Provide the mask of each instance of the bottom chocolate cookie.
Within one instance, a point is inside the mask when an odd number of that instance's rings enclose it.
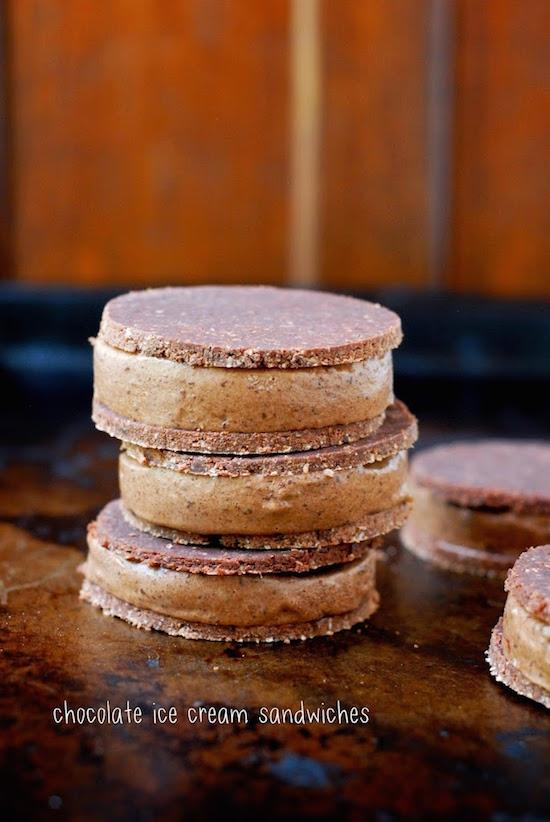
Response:
[[[318,449],[358,441],[370,435],[384,424],[384,412],[368,420],[353,423],[330,425],[323,428],[261,433],[212,432],[180,429],[136,421],[118,414],[94,398],[92,416],[97,428],[120,440],[137,444],[145,447],[174,450],[178,452],[240,455],[255,454],[278,454]]]
[[[490,644],[487,654],[487,660],[490,666],[491,673],[497,681],[506,685],[520,695],[540,703],[550,710],[550,691],[527,678],[506,656],[503,646],[503,622],[501,618],[492,632]]]
[[[138,517],[120,501],[120,510],[129,525],[141,531],[177,544],[203,546],[217,545],[232,549],[254,550],[319,549],[369,541],[399,528],[406,522],[412,508],[410,499],[406,499],[397,505],[382,511],[364,515],[360,523],[346,525],[328,529],[292,534],[248,535],[219,535],[211,536],[187,533],[155,524]]]
[[[401,540],[407,549],[422,559],[430,562],[444,569],[458,573],[467,573],[480,576],[497,577],[504,577],[507,571],[517,558],[518,554],[511,552],[491,552],[478,548],[457,544],[429,534],[418,528],[409,520],[401,530]]]
[[[301,640],[321,636],[329,636],[339,631],[348,629],[370,617],[378,607],[379,595],[373,589],[359,607],[347,613],[304,622],[282,625],[237,627],[224,625],[209,625],[204,623],[184,621],[131,605],[111,594],[88,580],[84,580],[80,595],[82,599],[101,609],[106,616],[117,617],[140,629],[153,630],[188,639],[198,639],[214,641],[261,642],[269,643]]]

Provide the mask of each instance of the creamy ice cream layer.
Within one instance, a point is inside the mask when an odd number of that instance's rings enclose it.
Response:
[[[197,367],[167,359],[125,352],[96,339],[94,343],[94,400],[123,417],[150,425],[195,431],[252,433],[294,431],[360,422],[380,416],[393,400],[393,378],[391,352],[379,359],[371,359],[340,366],[293,369],[241,369],[217,367]]]

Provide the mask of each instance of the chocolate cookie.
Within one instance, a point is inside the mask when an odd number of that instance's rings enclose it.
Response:
[[[418,436],[417,421],[403,402],[396,401],[387,409],[383,424],[375,431],[355,442],[291,453],[262,455],[196,454],[137,446],[129,442],[123,442],[122,450],[141,464],[174,471],[178,473],[212,477],[241,477],[255,475],[274,476],[311,474],[317,472],[327,472],[368,465],[385,460],[413,446]]]
[[[503,575],[525,548],[550,541],[550,445],[544,442],[482,441],[474,443],[457,443],[426,450],[415,457],[411,464],[411,488],[414,498],[413,514],[402,532],[403,541],[407,548],[422,557],[450,570],[492,575]]]
[[[233,626],[217,626],[196,622],[186,622],[162,615],[150,610],[136,607],[110,594],[99,586],[84,579],[80,594],[82,599],[101,609],[105,615],[119,618],[142,630],[154,630],[186,639],[215,641],[269,643],[298,641],[323,636],[331,636],[340,631],[348,629],[368,619],[378,608],[379,596],[376,591],[371,592],[360,606],[347,614],[324,617],[315,621],[297,623],[284,626],[255,626],[240,628]]]
[[[319,550],[326,546],[338,546],[343,544],[367,542],[402,527],[410,513],[411,503],[408,498],[395,506],[373,514],[364,514],[358,523],[328,529],[292,534],[273,534],[251,535],[244,534],[228,535],[211,535],[187,533],[171,528],[158,525],[140,518],[122,504],[120,508],[131,527],[178,544],[189,545],[212,546],[220,545],[227,548],[240,548],[248,550],[278,550],[298,548]]]
[[[493,631],[487,656],[492,675],[515,691],[550,708],[550,544],[529,549],[522,554],[508,574],[505,585],[508,595],[503,616]]]
[[[366,437],[381,426],[385,417],[384,413],[359,422],[332,425],[319,428],[306,428],[299,430],[264,432],[216,431],[188,430],[142,422],[117,413],[99,401],[96,393],[93,403],[92,417],[97,429],[123,441],[149,448],[188,452],[238,455],[284,453],[295,452],[354,442]]]
[[[433,491],[448,501],[463,507],[512,510],[518,513],[550,515],[550,443],[541,441],[484,440],[470,443],[455,443],[428,449],[418,454],[411,465],[411,475],[416,484]]]
[[[230,368],[298,368],[335,365],[380,357],[401,342],[401,326],[398,316],[382,306],[335,294],[260,286],[199,286],[153,289],[127,293],[110,301],[104,309],[99,335],[107,344],[124,351],[203,366]]]
[[[211,546],[175,543],[170,540],[151,535],[131,525],[122,512],[120,500],[116,500],[107,504],[99,514],[95,522],[90,523],[88,531],[90,538],[103,547],[133,562],[142,562],[152,567],[164,568],[175,571],[223,576],[237,574],[302,573],[330,565],[343,564],[364,557],[367,552],[380,546],[381,540],[376,538],[366,542],[303,548],[291,548],[280,550],[249,550],[229,549],[220,544]]]

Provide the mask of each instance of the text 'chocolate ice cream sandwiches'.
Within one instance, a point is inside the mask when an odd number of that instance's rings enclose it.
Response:
[[[416,421],[404,405],[394,399],[391,351],[401,340],[400,318],[381,306],[343,296],[263,287],[212,287],[154,289],[121,296],[106,305],[94,350],[94,419],[98,427],[122,441],[119,469],[121,500],[109,503],[89,529],[82,598],[134,625],[188,638],[248,641],[287,641],[332,633],[365,620],[378,607],[374,563],[381,536],[404,523],[411,507],[407,486],[407,452],[417,437]]]
[[[493,631],[487,656],[493,676],[521,695],[537,701],[550,709],[550,544],[531,548],[522,554],[508,574],[505,585],[508,594],[503,616]]]
[[[428,449],[418,454],[411,462],[411,489],[414,499],[413,513],[402,532],[402,539],[407,548],[421,557],[449,570],[486,575],[504,575],[525,548],[550,542],[550,445],[545,442],[488,440],[471,443],[456,443]]]

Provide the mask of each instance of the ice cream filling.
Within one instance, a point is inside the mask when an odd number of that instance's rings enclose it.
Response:
[[[150,425],[195,431],[252,433],[294,431],[361,422],[381,415],[393,400],[393,378],[391,352],[378,359],[371,359],[340,366],[293,369],[230,369],[218,367],[197,367],[167,359],[131,353],[117,349],[98,339],[94,341],[94,399],[123,417]]]
[[[119,472],[121,496],[127,508],[140,518],[164,527],[197,534],[292,534],[326,529],[362,522],[365,516],[391,508],[407,498],[407,455],[405,450],[388,459],[340,470],[322,470],[296,474],[281,475],[257,474],[238,476],[210,476],[179,472],[165,468],[143,464],[126,453],[120,455]]]

